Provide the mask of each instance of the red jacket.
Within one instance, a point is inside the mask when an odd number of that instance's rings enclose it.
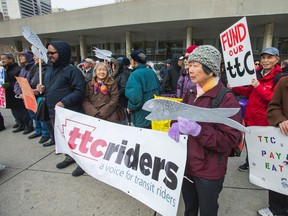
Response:
[[[200,133],[197,137],[189,136],[188,139],[187,153],[186,172],[190,175],[211,180],[216,180],[224,177],[226,173],[228,157],[233,147],[237,146],[241,136],[241,132],[224,124],[197,122],[202,128]],[[225,86],[220,82],[217,85],[195,100],[197,88],[194,89],[188,101],[186,96],[190,93],[186,93],[183,102],[189,104],[200,107],[211,108],[212,99],[216,97],[220,89]],[[231,92],[227,92],[224,96],[220,105],[219,108],[240,108],[239,104],[235,96]],[[241,114],[240,110],[237,114],[231,117],[231,118],[241,123]]]
[[[277,65],[271,70],[271,72],[262,78],[261,71],[257,71],[257,78],[260,84],[255,88],[251,85],[247,87],[236,87],[232,90],[241,95],[248,97],[248,102],[246,108],[244,119],[245,123],[249,126],[269,126],[266,116],[267,109],[273,95],[274,89],[273,83],[273,79],[275,75],[281,72],[281,67]]]

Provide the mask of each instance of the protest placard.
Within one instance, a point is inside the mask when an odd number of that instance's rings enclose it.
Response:
[[[113,123],[56,106],[56,115],[54,131],[56,143],[56,152],[69,154],[87,173],[95,178],[123,191],[147,205],[162,215],[168,216],[177,215],[177,212],[186,161],[186,154],[187,136],[181,135],[180,140],[178,143],[169,137],[167,133],[148,129],[133,127]]]
[[[37,104],[35,96],[29,84],[27,79],[22,77],[16,77],[16,79],[20,86],[22,91],[23,97],[24,102],[26,109],[31,110],[35,113],[36,113],[37,109]]]
[[[247,145],[248,151],[249,165],[250,175],[249,173],[250,182],[261,187],[284,194],[288,195],[288,137],[282,134],[281,133],[279,128],[273,127],[266,127],[255,126],[247,128],[251,130],[251,133],[246,133],[245,137]]]
[[[4,69],[1,65],[0,67],[0,107],[6,108],[6,101],[5,90],[2,86],[5,82],[5,74]]]
[[[228,81],[231,87],[250,85],[252,78],[256,78],[256,74],[254,68],[254,63],[253,54],[251,46],[250,39],[246,17],[244,17],[236,23],[230,27],[220,34],[220,38],[225,65],[225,68]]]

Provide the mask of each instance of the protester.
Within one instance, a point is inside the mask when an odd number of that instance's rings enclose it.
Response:
[[[86,83],[92,80],[93,73],[94,63],[93,59],[89,58],[85,58],[87,59],[84,59],[83,66],[82,70],[85,78]]]
[[[83,101],[83,107],[86,114],[95,117],[112,122],[119,123],[121,120],[118,115],[117,110],[119,107],[119,93],[117,85],[113,79],[108,73],[108,69],[105,63],[101,62],[95,66],[93,80],[87,83]]]
[[[267,118],[270,125],[273,126],[279,127],[282,134],[288,136],[288,80],[287,76],[280,79],[279,83],[275,90],[274,94],[270,103],[269,104],[267,112]],[[262,216],[268,216],[281,215],[285,216],[288,215],[288,196],[283,194],[282,194],[269,190],[269,207],[258,210],[258,214]]]
[[[1,56],[1,61],[4,68],[5,76],[5,82],[2,86],[5,90],[6,104],[6,108],[12,109],[11,110],[12,114],[15,119],[16,123],[13,127],[14,128],[18,128],[19,126],[17,120],[19,116],[20,115],[17,115],[24,106],[23,102],[20,100],[15,98],[14,87],[15,81],[16,83],[16,79],[15,77],[19,76],[20,70],[21,72],[21,67],[16,63],[15,62],[14,56],[10,53],[2,53]]]
[[[40,92],[44,92],[45,101],[48,108],[49,113],[50,121],[46,123],[51,139],[51,141],[42,145],[45,147],[50,146],[55,144],[54,135],[55,106],[66,108],[78,112],[83,112],[82,103],[83,96],[85,91],[85,81],[83,76],[77,67],[70,64],[71,52],[70,47],[67,43],[59,41],[53,41],[47,44],[48,51],[47,54],[50,61],[52,65],[46,70],[44,81],[43,85],[37,85],[37,90]],[[75,162],[73,158],[66,154],[64,161],[55,165],[59,169],[67,168],[66,167]],[[84,174],[84,172],[79,165],[72,173],[73,176],[78,176]]]
[[[119,69],[117,74],[113,75],[115,76],[113,77],[118,87],[119,93],[119,104],[121,108],[125,111],[125,112],[127,116],[126,109],[127,111],[128,100],[125,95],[125,92],[126,84],[130,75],[129,64],[130,66],[130,61],[128,58],[124,57],[116,58],[119,65]],[[127,125],[128,125],[128,120],[127,118],[122,122],[121,122],[122,124]]]
[[[23,98],[22,91],[18,82],[16,81],[14,85],[14,89],[15,97],[22,102],[22,106],[17,109],[16,116],[16,120],[19,125],[18,129],[13,130],[13,134],[18,132],[23,131],[23,135],[28,134],[34,131],[33,122],[29,115],[28,111],[25,107]],[[29,83],[33,75],[31,74],[30,74],[34,66],[33,54],[31,51],[25,50],[20,53],[19,54],[20,62],[22,66],[22,68],[20,72],[19,77],[26,78],[28,82]]]
[[[260,61],[258,60],[254,60],[254,64],[256,72],[260,67]]]
[[[33,139],[39,137],[41,137],[40,141],[39,139],[39,144],[42,144],[46,142],[50,139],[49,131],[48,130],[45,122],[36,120],[35,117],[35,113],[31,110],[29,110],[29,114],[30,116],[34,121],[35,128],[34,129],[34,134],[28,136],[28,139]],[[34,55],[33,60],[34,58],[35,66],[35,70],[36,70],[34,75],[30,82],[30,85],[32,89],[36,89],[37,85],[39,82],[39,64],[41,64],[41,67],[42,81],[46,71],[48,67],[48,66],[43,60]],[[43,97],[41,96],[43,95],[38,94],[38,91],[34,91],[36,92],[37,102],[39,104]]]
[[[266,113],[268,105],[272,98],[274,90],[274,86],[273,84],[275,75],[281,72],[281,68],[277,63],[279,60],[279,50],[274,47],[264,48],[260,55],[262,68],[261,66],[257,72],[256,70],[257,79],[253,78],[250,85],[247,87],[236,87],[232,88],[233,91],[243,96],[248,97],[248,101],[246,107],[244,119],[246,126],[268,126],[269,124],[266,117]],[[238,167],[239,171],[249,171],[248,155],[247,153],[246,162],[242,165]]]
[[[172,59],[172,65],[168,70],[168,72],[164,78],[161,88],[161,94],[165,96],[175,97],[176,95],[177,87],[177,83],[179,79],[180,75],[180,70],[181,70],[184,58],[184,57],[179,54],[173,54]]]
[[[276,74],[274,79],[273,82],[273,86],[275,86],[277,84],[281,77],[286,76],[288,76],[288,59],[286,59],[282,61],[280,65],[282,70],[280,74],[279,72],[277,75]]]
[[[128,114],[131,114],[131,119],[134,126],[138,127],[147,128],[151,128],[151,121],[144,118],[150,113],[142,109],[143,104],[147,101],[153,98],[154,95],[159,95],[160,91],[160,84],[157,76],[154,71],[146,67],[147,56],[140,50],[136,50],[131,53],[131,65],[133,69],[129,78],[126,85],[125,94],[128,100],[128,106],[127,110]]]
[[[232,148],[238,145],[241,136],[241,132],[224,124],[216,123],[211,123],[197,122],[178,116],[178,122],[173,123],[168,132],[170,137],[177,141],[179,140],[180,133],[188,135],[187,158],[185,173],[185,177],[183,181],[182,189],[182,193],[185,205],[185,216],[197,216],[200,208],[200,216],[216,216],[219,209],[218,198],[223,186],[227,165],[228,157],[231,152]],[[220,72],[221,54],[215,47],[208,45],[203,45],[195,49],[190,55],[188,60],[190,65],[189,72],[191,80],[196,86],[191,93],[187,92],[183,99],[184,103],[203,108],[211,108],[213,98],[215,98],[220,90],[224,87],[218,76]],[[224,95],[219,108],[239,108],[239,104],[233,93],[229,92]],[[240,112],[230,118],[238,122],[242,121]]]
[[[171,59],[167,59],[165,64],[160,70],[159,74],[161,79],[161,83],[163,82],[164,78],[166,75],[167,73],[168,75],[168,70],[171,66],[172,65],[172,61]]]
[[[188,60],[189,54],[191,54],[192,53],[194,49],[198,47],[197,45],[193,44],[186,49],[186,52],[184,58],[184,66],[180,71],[180,76],[178,80],[177,85],[176,97],[178,98],[182,98],[188,90],[190,90],[192,86],[196,85],[192,83],[190,78],[189,75],[189,64]]]

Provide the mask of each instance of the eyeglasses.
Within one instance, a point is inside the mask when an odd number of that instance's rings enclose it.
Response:
[[[53,55],[59,52],[47,52],[47,55]]]
[[[255,65],[260,65],[260,63],[255,63]]]

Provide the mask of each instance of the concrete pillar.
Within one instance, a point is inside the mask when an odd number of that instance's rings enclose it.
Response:
[[[125,51],[126,47],[125,48],[125,43],[120,43],[120,55],[125,55]]]
[[[192,45],[192,27],[190,26],[188,26],[186,30],[186,48]]]
[[[126,34],[126,56],[129,58],[131,54],[132,48],[132,36],[130,31],[127,31]]]
[[[142,48],[141,48],[144,53],[146,54],[147,42],[148,41],[142,41]]]
[[[155,53],[156,55],[160,53],[158,51],[159,47],[159,43],[158,39],[155,43]]]
[[[273,35],[274,27],[274,23],[269,23],[265,25],[265,28],[263,42],[263,47],[262,47],[263,49],[269,47],[271,47],[273,42]]]
[[[87,50],[86,37],[85,35],[81,35],[79,36],[80,52],[80,59],[85,59],[86,57]]]

